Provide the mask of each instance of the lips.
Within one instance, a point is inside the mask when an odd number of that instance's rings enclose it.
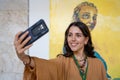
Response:
[[[78,47],[78,43],[70,43],[70,47],[72,51],[76,51]]]
[[[77,46],[77,43],[71,43],[72,48],[73,47]]]

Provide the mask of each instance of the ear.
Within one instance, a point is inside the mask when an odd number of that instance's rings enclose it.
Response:
[[[89,37],[86,37],[85,40],[85,45],[88,43]]]

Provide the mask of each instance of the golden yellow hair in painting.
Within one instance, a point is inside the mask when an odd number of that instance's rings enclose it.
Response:
[[[93,10],[94,14],[89,15],[87,14],[83,15],[80,19],[82,22],[82,20],[86,22],[87,25],[87,21],[82,19],[89,19],[92,15],[93,17],[93,24],[88,24],[89,27],[89,25],[93,25],[95,26],[90,26],[91,30],[92,38],[95,49],[104,59],[106,62],[108,68],[108,72],[112,78],[114,80],[119,80],[116,78],[119,78],[120,80],[120,69],[119,71],[120,65],[120,1],[118,0],[50,0],[50,58],[52,58],[56,57],[56,55],[63,52],[64,37],[64,33],[69,24],[73,21],[73,17],[74,11],[76,6],[85,1],[91,2],[95,5],[90,5],[94,7],[95,8],[90,10]],[[84,14],[84,10],[86,10],[89,8],[85,9],[84,8],[83,12]],[[80,16],[82,14],[81,12]]]

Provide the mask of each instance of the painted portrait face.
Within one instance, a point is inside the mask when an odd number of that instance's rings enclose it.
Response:
[[[89,6],[85,5],[87,6],[81,6],[80,12],[79,13],[79,17],[80,21],[84,23],[88,26],[90,30],[93,30],[94,26],[95,28],[97,16],[97,12],[96,8]]]
[[[87,43],[88,39],[88,38],[84,36],[82,32],[79,28],[75,26],[71,26],[68,33],[67,40],[69,46],[73,52],[80,52],[84,50],[84,45]]]

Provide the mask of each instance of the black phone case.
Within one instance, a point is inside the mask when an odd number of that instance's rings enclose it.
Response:
[[[26,30],[22,33],[19,37],[23,35],[26,31],[29,31],[29,33],[23,40],[23,41],[29,36],[31,36],[31,40],[23,47],[30,45],[31,44],[44,35],[48,32],[49,32],[49,30],[44,20],[42,19],[40,19],[40,20]]]

